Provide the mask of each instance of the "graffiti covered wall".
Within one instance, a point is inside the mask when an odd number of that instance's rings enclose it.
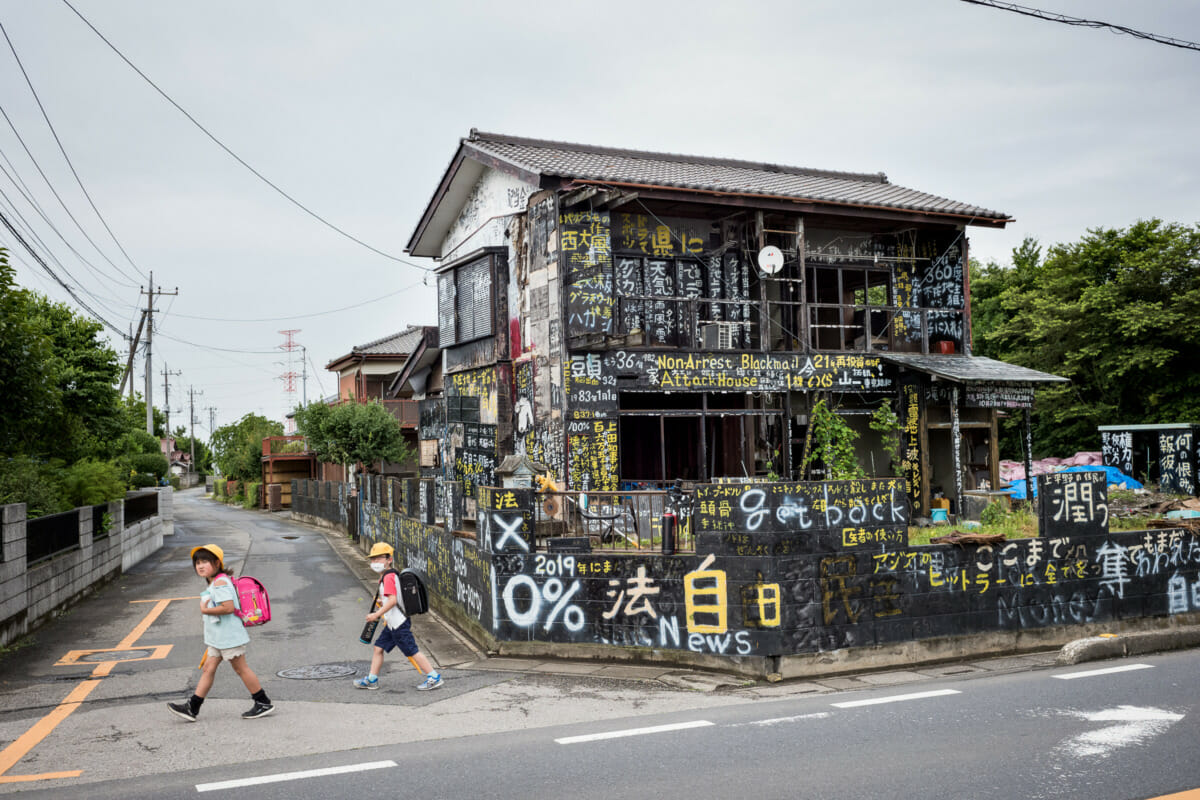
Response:
[[[1052,524],[1044,536],[984,546],[908,545],[905,480],[711,485],[699,487],[696,500],[697,551],[667,556],[654,552],[547,552],[538,540],[531,490],[488,489],[481,493],[478,541],[464,540],[367,502],[364,535],[392,542],[407,564],[425,572],[431,595],[494,641],[602,645],[681,651],[715,657],[779,657],[869,647],[921,640],[1200,613],[1200,539],[1183,529],[1110,532],[1103,484],[1081,472],[1077,481],[1063,475],[1047,515]]]

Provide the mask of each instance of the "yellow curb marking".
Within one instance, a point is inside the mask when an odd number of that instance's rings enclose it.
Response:
[[[29,775],[9,775],[5,774],[48,736],[63,721],[80,706],[92,691],[120,660],[99,662],[89,678],[78,684],[58,706],[0,752],[0,784],[77,777],[82,774],[82,770],[67,771]],[[133,648],[137,640],[174,600],[194,600],[200,597],[184,597],[155,600],[137,600],[130,603],[154,602],[154,606],[116,648],[95,650],[81,650],[69,651],[54,666],[78,665],[78,658],[91,653],[128,651]],[[172,645],[150,646],[155,652],[150,656],[125,661],[138,661],[162,659],[171,651]]]

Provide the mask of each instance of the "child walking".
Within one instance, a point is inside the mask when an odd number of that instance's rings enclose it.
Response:
[[[170,712],[190,722],[196,721],[200,708],[212,686],[217,668],[223,660],[227,660],[250,693],[254,703],[253,707],[241,715],[243,719],[255,719],[270,714],[274,709],[258,678],[247,664],[245,653],[249,638],[239,617],[234,614],[238,603],[237,593],[223,563],[223,549],[214,544],[207,544],[190,551],[196,573],[208,582],[208,588],[202,593],[200,605],[204,623],[204,637],[207,649],[201,664],[202,673],[192,696],[184,703],[167,703]]]
[[[378,590],[379,606],[365,616],[368,621],[384,620],[385,624],[375,641],[370,671],[367,676],[353,682],[357,688],[373,690],[379,687],[378,676],[386,653],[397,647],[426,678],[416,689],[423,691],[435,689],[443,685],[443,677],[434,670],[425,655],[420,652],[411,631],[411,623],[398,606],[399,586],[397,572],[391,571],[383,575]],[[393,566],[393,547],[380,541],[372,547],[369,555],[372,571],[383,574]]]

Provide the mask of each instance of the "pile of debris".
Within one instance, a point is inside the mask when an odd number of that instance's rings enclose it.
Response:
[[[1110,493],[1108,498],[1109,514],[1114,517],[1125,518],[1149,517],[1156,518],[1165,517],[1172,512],[1194,512],[1200,515],[1200,498],[1192,497],[1182,497],[1178,495],[1140,490],[1130,492]],[[1173,515],[1177,517],[1188,517],[1187,513]],[[1171,519],[1164,521],[1175,522],[1180,520]]]
[[[961,546],[970,545],[993,545],[1003,543],[1007,541],[1005,534],[983,534],[954,530],[947,534],[930,538],[930,544],[956,544]]]

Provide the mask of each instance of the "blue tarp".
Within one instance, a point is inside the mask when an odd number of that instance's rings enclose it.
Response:
[[[1107,482],[1110,487],[1124,484],[1124,488],[1131,489],[1143,488],[1142,484],[1131,477],[1124,474],[1115,467],[1092,465],[1090,466],[1074,466],[1065,468],[1060,472],[1073,472],[1102,471],[1107,474]],[[1022,479],[1010,483],[1004,490],[1010,492],[1013,499],[1025,500],[1027,496],[1026,481]],[[1036,480],[1033,497],[1037,496]]]

